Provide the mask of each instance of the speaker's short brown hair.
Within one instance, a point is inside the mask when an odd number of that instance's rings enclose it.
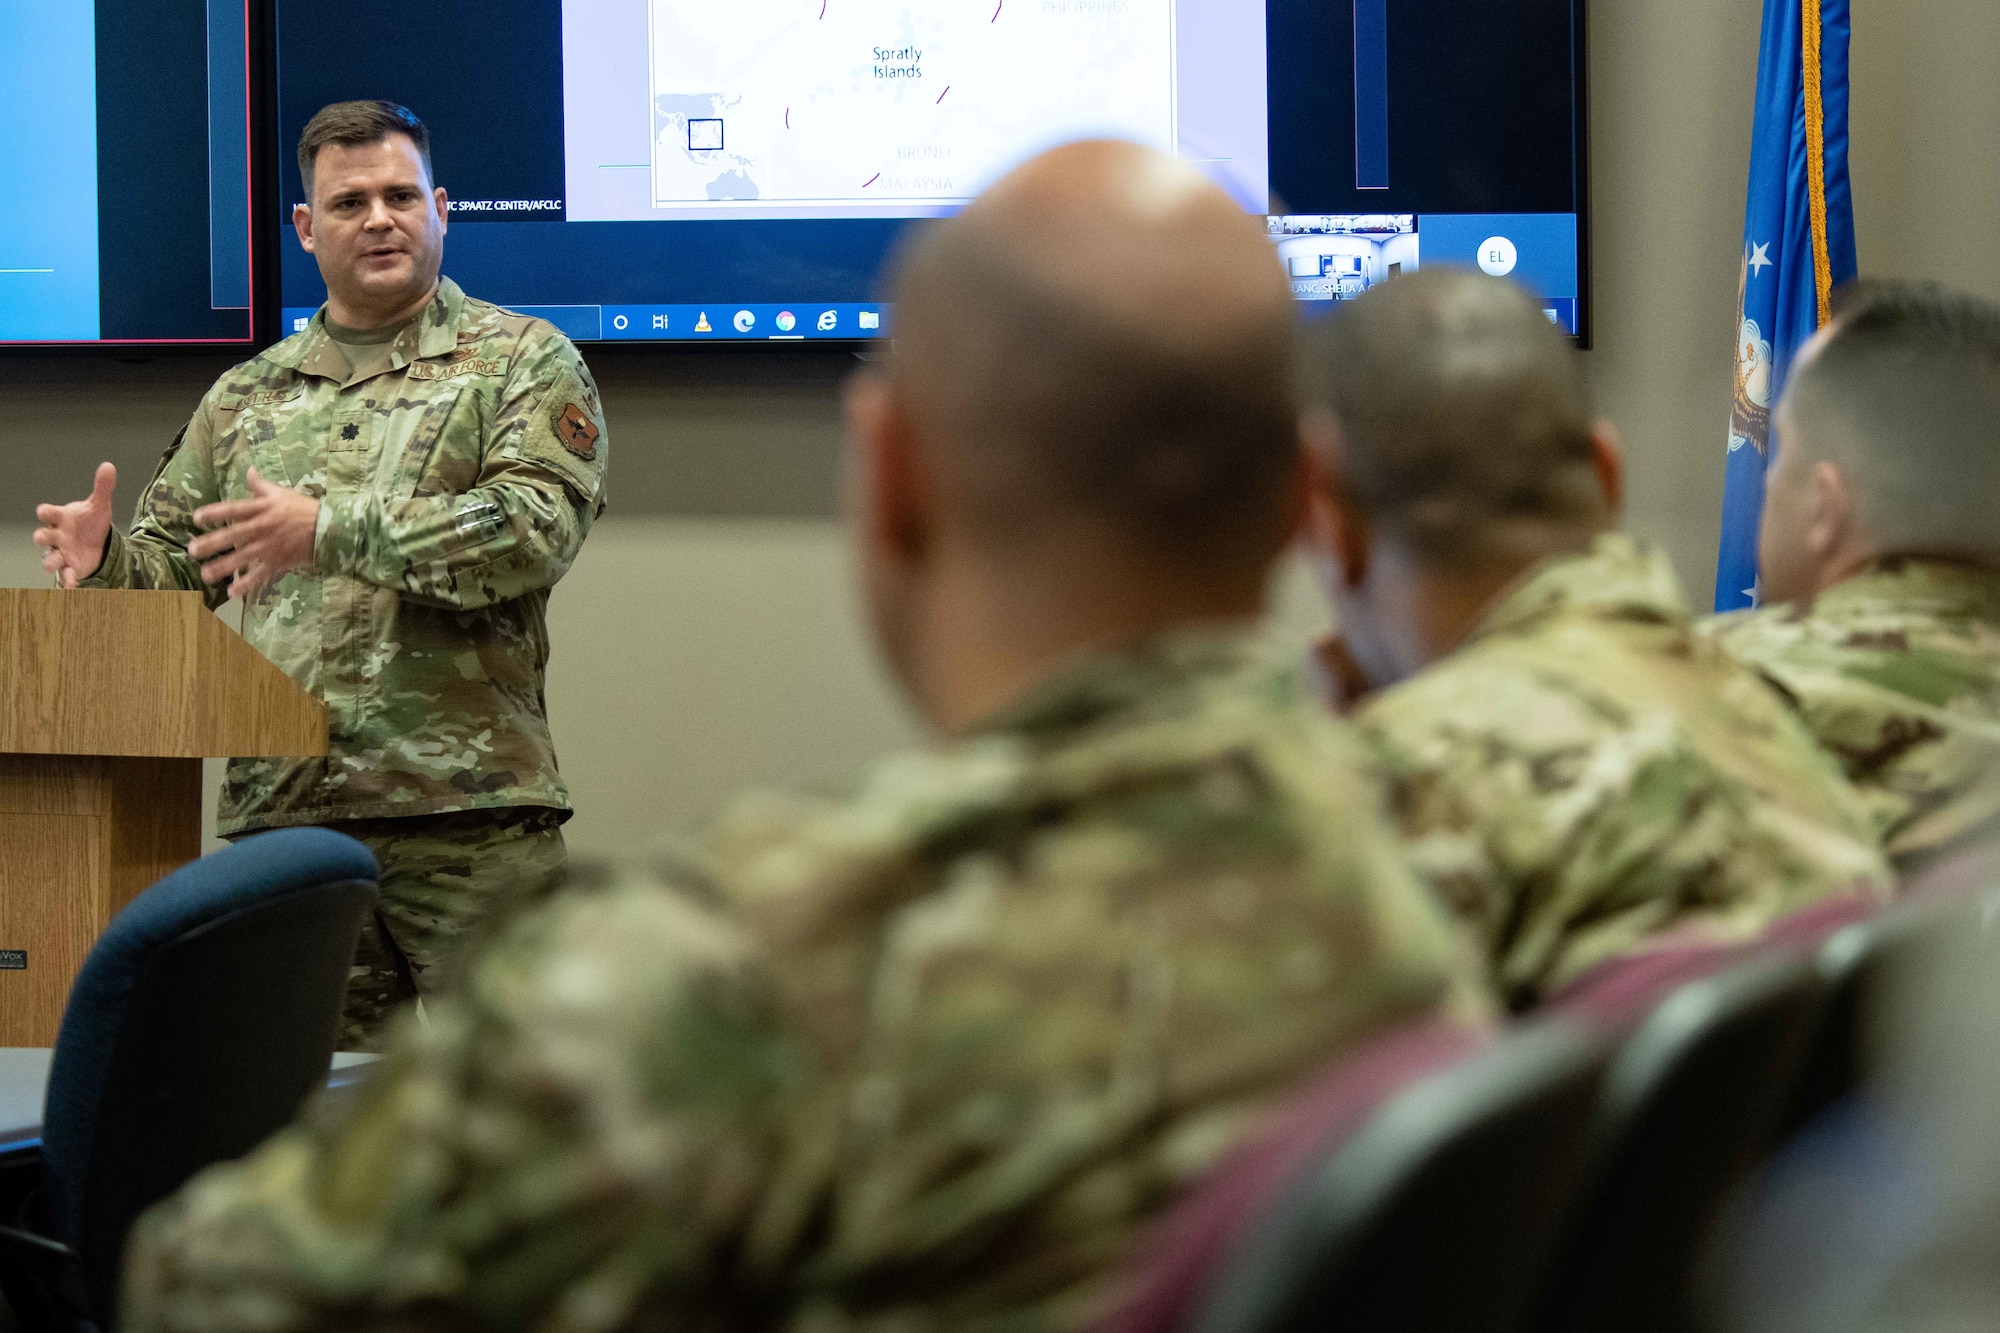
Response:
[[[410,138],[422,161],[427,178],[432,178],[429,131],[422,121],[406,107],[385,100],[368,99],[332,103],[316,113],[302,130],[297,149],[297,159],[307,199],[311,199],[314,186],[314,167],[319,151],[327,145],[359,146],[379,143],[396,133]]]

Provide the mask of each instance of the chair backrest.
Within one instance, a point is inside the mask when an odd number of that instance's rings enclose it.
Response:
[[[1829,937],[1850,924],[1869,919],[1884,908],[1882,896],[1870,887],[1830,895],[1776,919],[1754,937],[1738,941],[1717,941],[1693,932],[1679,939],[1671,934],[1657,938],[1643,951],[1607,959],[1552,993],[1544,1002],[1545,1010],[1573,1015],[1603,1032],[1625,1034],[1650,1015],[1659,1003],[1686,984],[1759,956],[1814,953]]]
[[[1656,1009],[1663,1000],[1689,983],[1725,970],[1750,954],[1749,945],[1704,942],[1665,945],[1604,961],[1556,991],[1544,1001],[1543,1012],[1569,1016],[1602,1033],[1619,1037],[1626,1035]]]
[[[1979,839],[1968,838],[1952,852],[1931,857],[1922,868],[1907,873],[1899,891],[1906,900],[1926,900],[1939,898],[1985,896],[2000,888],[2000,827],[1990,830],[1982,829]]]
[[[1283,1100],[1262,1129],[1213,1168],[1142,1241],[1129,1281],[1130,1294],[1095,1333],[1174,1333],[1183,1325],[1246,1231],[1257,1222],[1266,1209],[1337,1144],[1346,1140],[1393,1094],[1489,1045],[1495,1038],[1484,1029],[1442,1020],[1422,1020],[1394,1027],[1342,1053]]]
[[[1570,1204],[1586,1154],[1590,1113],[1607,1060],[1604,1043],[1580,1025],[1558,1021],[1529,1026],[1393,1095],[1301,1178],[1241,1237],[1188,1327],[1203,1333],[1287,1333],[1332,1327],[1391,1328],[1411,1333],[1513,1333],[1521,1326],[1558,1219]]]
[[[1680,987],[1637,1026],[1613,1060],[1596,1114],[1588,1181],[1545,1282],[1533,1327],[1539,1330],[1683,1331],[1692,1326],[1692,1271],[1700,1246],[1731,1188],[1765,1144],[1787,1091],[1820,995],[1813,968],[1805,958],[1766,955],[1753,958]]]
[[[1948,932],[1981,929],[1984,912],[1980,899],[1969,893],[1957,895],[1941,894],[1908,901],[1837,931],[1823,941],[1814,959],[1823,995],[1805,1041],[1792,1091],[1775,1127],[1774,1138],[1787,1139],[1859,1086],[1864,1076],[1865,1028],[1883,993],[1885,980],[1914,965]]]
[[[137,896],[99,938],[72,988],[52,1061],[43,1128],[43,1210],[52,1234],[78,1252],[94,1315],[108,1325],[125,1237],[137,1215],[206,1165],[240,1155],[285,1123],[328,1072],[344,992],[361,924],[376,899],[376,863],[362,843],[324,829],[291,829],[255,836],[180,869]]]

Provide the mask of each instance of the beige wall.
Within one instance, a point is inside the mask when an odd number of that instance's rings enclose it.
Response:
[[[914,733],[859,633],[834,514],[837,474],[836,386],[848,363],[836,356],[665,356],[594,353],[614,431],[614,508],[555,597],[551,708],[564,766],[579,801],[573,843],[612,852],[696,819],[745,782],[826,783]],[[1628,443],[1630,523],[1666,544],[1700,602],[1712,584],[1759,5],[1750,0],[1596,0],[1591,19],[1596,347],[1587,360],[1604,409],[1622,425]],[[1855,0],[1853,167],[1863,271],[1947,279],[2000,298],[2000,5],[1993,0]],[[126,474],[122,506],[224,360],[159,358],[143,363],[45,358],[0,360],[0,584],[38,581],[27,533],[33,500],[78,489],[98,457],[112,457]],[[1284,595],[1287,623],[1301,630],[1318,614],[1295,576]]]

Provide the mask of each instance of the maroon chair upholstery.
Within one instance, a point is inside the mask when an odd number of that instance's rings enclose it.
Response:
[[[1551,994],[1544,1003],[1543,1011],[1571,1014],[1606,1034],[1630,1030],[1679,987],[1758,956],[1804,956],[1815,952],[1842,929],[1877,916],[1887,904],[1873,890],[1854,890],[1820,899],[1774,921],[1753,939],[1729,944],[1703,939],[1696,935],[1664,936],[1643,952],[1607,959]]]
[[[1609,959],[1595,966],[1547,997],[1541,1011],[1571,1015],[1608,1035],[1630,1030],[1679,987],[1724,969],[1744,956],[1752,944],[1687,943],[1663,945],[1640,953]]]
[[[1280,1106],[1266,1131],[1229,1155],[1171,1211],[1143,1245],[1127,1302],[1099,1327],[1098,1333],[1170,1333],[1179,1327],[1222,1266],[1239,1238],[1291,1183],[1341,1141],[1351,1136],[1393,1093],[1488,1046],[1494,1037],[1463,1025],[1428,1021],[1392,1029],[1332,1062]]]
[[[1302,1333],[1335,1323],[1416,1333],[1517,1333],[1585,1159],[1591,1110],[1608,1056],[1606,1044],[1577,1024],[1563,1021],[1528,1025],[1498,1039],[1447,1025],[1423,1025],[1389,1034],[1347,1056],[1290,1099],[1265,1133],[1232,1157],[1170,1215],[1143,1254],[1127,1303],[1099,1326],[1098,1333]]]
[[[1872,890],[1859,889],[1825,898],[1782,917],[1767,927],[1759,940],[1764,952],[1813,953],[1843,928],[1874,918],[1890,906],[1890,902]]]

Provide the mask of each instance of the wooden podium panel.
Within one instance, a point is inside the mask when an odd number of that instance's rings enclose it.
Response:
[[[52,1045],[70,982],[111,917],[145,887],[201,854],[201,763],[200,759],[0,755],[0,942],[0,1046]],[[45,984],[52,976],[64,979],[61,986]]]
[[[0,590],[0,1046],[52,1046],[74,975],[110,919],[142,889],[200,855],[202,757],[316,755],[326,751],[326,710],[212,614],[196,592]]]

